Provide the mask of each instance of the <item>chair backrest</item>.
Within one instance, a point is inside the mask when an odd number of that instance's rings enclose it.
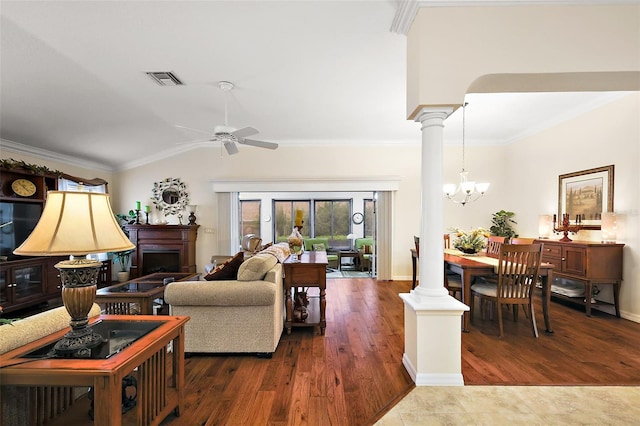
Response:
[[[542,244],[515,245],[509,244],[502,244],[499,255],[498,280],[497,294],[498,298],[511,300],[518,299],[529,299],[539,276],[539,270],[542,258]]]
[[[451,234],[444,234],[444,248],[449,250],[451,242],[450,235]]]
[[[529,238],[515,237],[517,238],[513,238],[510,240],[510,244],[520,245],[525,244],[533,244],[534,242],[534,238]]]
[[[490,257],[498,257],[500,253],[500,249],[502,245],[506,242],[506,237],[494,236],[489,236],[486,251],[486,255]]]
[[[417,256],[419,256],[419,245],[420,237],[418,236],[414,236],[414,243]]]
[[[373,238],[371,237],[367,237],[363,238],[359,238],[355,239],[354,244],[354,248],[359,251],[362,250],[364,251],[364,246],[373,246]]]

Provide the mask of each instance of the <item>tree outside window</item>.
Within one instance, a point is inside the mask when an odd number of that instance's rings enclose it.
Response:
[[[239,207],[240,210],[239,214],[240,218],[240,240],[242,240],[242,236],[249,234],[255,234],[259,236],[262,233],[260,228],[261,224],[260,218],[261,216],[261,200],[241,200]]]
[[[314,233],[315,237],[329,238],[330,247],[349,247],[349,242],[346,237],[351,231],[351,200],[325,200],[323,201],[315,201],[314,206]]]
[[[279,242],[287,241],[288,236],[290,235],[294,227],[295,215],[296,210],[301,210],[303,213],[303,228],[301,233],[304,238],[309,237],[311,232],[309,215],[310,209],[310,200],[298,200],[294,201],[288,200],[278,200],[273,202],[274,212],[274,241]]]
[[[370,237],[374,235],[375,223],[375,203],[373,199],[364,199],[364,236]]]

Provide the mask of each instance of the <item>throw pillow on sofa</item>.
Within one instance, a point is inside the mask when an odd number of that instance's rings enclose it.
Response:
[[[319,243],[317,244],[313,244],[312,247],[313,251],[317,251],[326,252],[326,249],[324,244],[323,243]]]
[[[243,262],[240,266],[237,276],[237,281],[250,281],[263,280],[269,270],[273,268],[278,263],[278,259],[274,255],[267,253],[259,253]]]
[[[211,281],[220,280],[233,280],[237,279],[239,269],[244,259],[244,253],[239,251],[236,255],[228,259],[221,264],[217,266],[214,270],[205,276],[205,280]]]

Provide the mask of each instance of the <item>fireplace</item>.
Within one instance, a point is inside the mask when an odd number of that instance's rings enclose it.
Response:
[[[156,251],[151,250],[142,252],[142,263],[143,267],[141,275],[146,275],[158,272],[180,272],[181,267],[180,254],[180,250]]]
[[[136,250],[131,259],[131,278],[135,278],[155,272],[169,272],[196,273],[196,246],[197,230],[200,225],[153,225],[133,224],[124,226],[132,243],[136,245]]]

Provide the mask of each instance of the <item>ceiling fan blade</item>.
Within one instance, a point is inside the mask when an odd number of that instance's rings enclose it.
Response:
[[[255,140],[247,139],[239,139],[238,142],[242,144],[253,146],[257,147],[270,149],[274,150],[278,148],[278,144],[276,143],[264,141]]]
[[[255,128],[248,126],[243,128],[235,130],[236,131],[231,132],[231,134],[239,138],[243,138],[249,136],[259,133]]]
[[[194,140],[182,142],[177,142],[176,145],[180,145],[197,143],[204,142],[212,142],[212,140],[213,139],[209,138],[208,139]]]
[[[195,131],[203,133],[210,135],[213,133],[206,131],[199,129],[189,127],[180,125],[175,125],[176,128],[178,128]]]
[[[238,153],[239,151],[236,144],[232,141],[227,140],[229,141],[224,141],[223,144],[225,148],[229,155],[233,155]]]

